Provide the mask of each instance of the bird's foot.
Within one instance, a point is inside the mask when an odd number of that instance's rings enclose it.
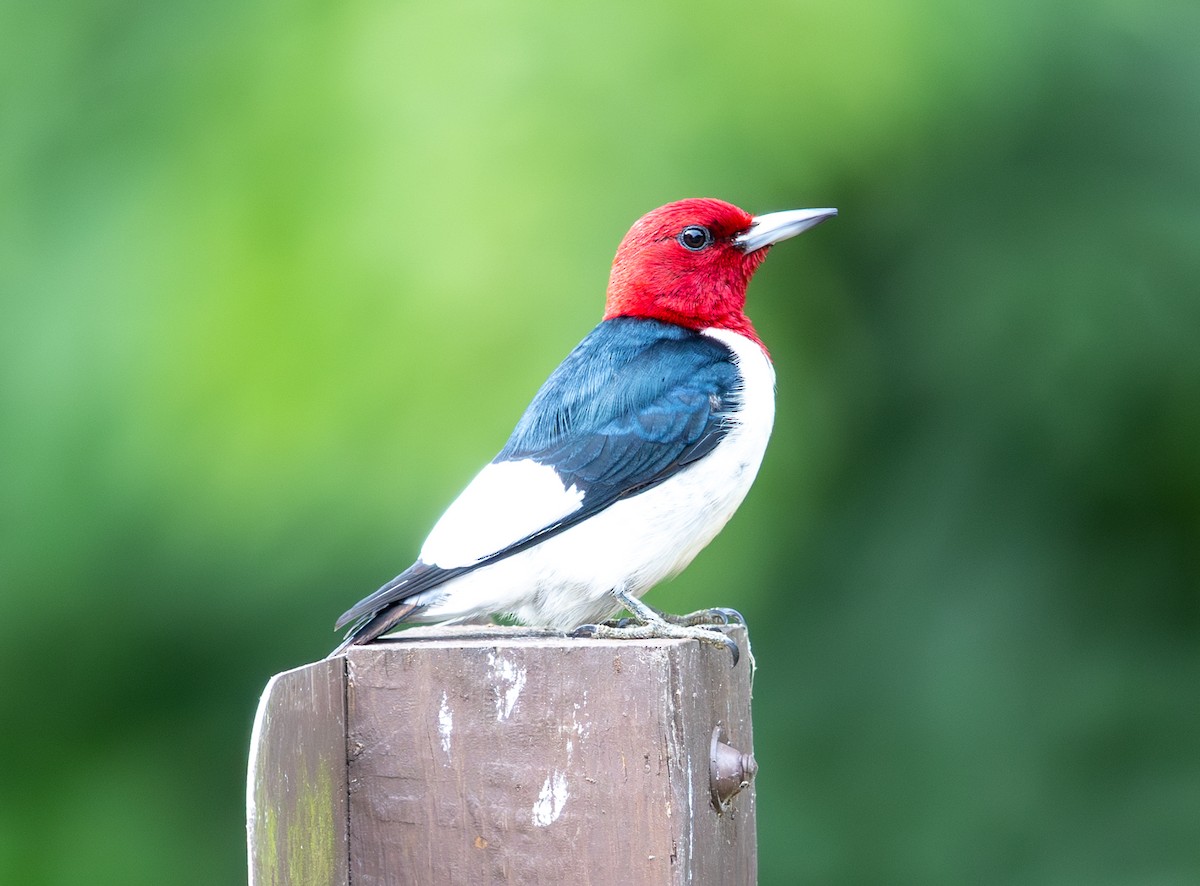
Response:
[[[631,617],[612,624],[586,624],[573,629],[572,636],[600,639],[694,639],[711,646],[727,649],[731,654],[733,666],[737,666],[740,656],[740,650],[736,642],[721,631],[719,625],[691,626],[661,621],[643,621]]]
[[[675,615],[659,612],[660,616],[666,621],[672,624],[687,626],[745,624],[745,619],[736,609],[719,607],[700,610],[684,615]]]
[[[745,623],[740,614],[731,609],[716,609],[702,610],[681,616],[663,613],[622,590],[614,590],[613,594],[633,616],[599,624],[587,624],[576,628],[572,635],[608,639],[694,639],[706,644],[729,649],[735,667],[740,657],[740,650],[736,642],[720,630],[721,626],[733,623]]]
[[[600,626],[608,628],[621,629],[643,625],[647,623],[637,617],[629,616],[619,618],[609,619],[601,623]],[[583,627],[591,627],[591,625],[584,625]]]
[[[683,615],[676,615],[651,607],[644,602],[640,605],[663,621],[673,625],[689,627],[712,625],[746,624],[744,617],[735,609],[722,607],[699,610]],[[653,622],[636,615],[607,620],[601,624],[607,627],[620,628],[642,625]]]

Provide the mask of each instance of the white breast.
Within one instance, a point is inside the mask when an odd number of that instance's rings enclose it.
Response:
[[[511,613],[527,624],[565,629],[607,617],[619,608],[610,592],[619,586],[639,597],[657,583],[678,573],[717,535],[743,501],[758,472],[773,425],[775,373],[761,346],[744,336],[721,328],[703,332],[732,349],[740,373],[739,406],[729,419],[731,429],[711,453],[650,490],[617,502],[598,514],[532,548],[461,576],[427,593],[429,605],[421,620],[437,621],[474,618],[483,613]],[[560,484],[555,496],[568,511],[577,501]]]

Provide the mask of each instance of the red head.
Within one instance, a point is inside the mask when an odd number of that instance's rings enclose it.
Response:
[[[771,243],[795,235],[835,214],[837,210],[802,210],[755,217],[734,205],[715,199],[686,199],[655,209],[638,220],[624,237],[614,258],[607,296],[605,319],[624,315],[651,318],[695,329],[726,328],[743,334],[761,343],[744,311],[746,288],[753,274],[764,259]]]

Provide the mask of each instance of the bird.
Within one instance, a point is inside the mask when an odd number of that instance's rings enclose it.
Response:
[[[537,392],[499,454],[481,470],[435,524],[412,565],[341,615],[334,629],[351,628],[332,656],[373,640],[405,623],[481,624],[500,614],[531,626],[602,638],[684,638],[729,648],[736,666],[739,649],[718,626],[742,619],[736,610],[717,608],[678,617],[657,611],[640,599],[651,587],[681,572],[722,529],[745,498],[759,470],[774,422],[775,371],[768,351],[745,312],[746,288],[772,246],[838,214],[831,208],[789,210],[754,216],[730,203],[711,197],[670,202],[642,216],[621,240],[612,263],[603,319],[567,356]],[[631,617],[611,621],[624,608]]]

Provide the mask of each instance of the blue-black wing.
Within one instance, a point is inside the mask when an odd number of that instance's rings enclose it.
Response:
[[[731,351],[718,340],[674,325],[638,318],[616,318],[603,322],[585,338],[543,385],[495,461],[529,459],[554,468],[566,486],[574,485],[585,494],[581,509],[567,519],[571,524],[618,500],[654,486],[708,452],[726,435],[739,379]]]

